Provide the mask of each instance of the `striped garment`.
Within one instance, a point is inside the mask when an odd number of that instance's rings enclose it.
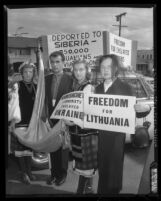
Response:
[[[71,132],[71,138],[72,154],[73,158],[75,161],[75,168],[82,170],[98,169],[97,168],[97,154],[98,146],[97,148],[98,140],[97,132],[96,131],[91,134],[81,134],[83,135],[77,134],[79,135],[73,134]]]

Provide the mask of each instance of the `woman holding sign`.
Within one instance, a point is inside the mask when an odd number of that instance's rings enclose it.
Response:
[[[124,151],[125,137],[125,133],[120,132],[104,131],[100,130],[98,137],[98,171],[99,175],[98,188],[98,194],[118,194],[122,188],[123,163],[124,159]],[[104,81],[95,88],[95,93],[99,94],[122,95],[132,96],[133,94],[131,87],[126,83],[121,81],[117,76],[121,69],[121,65],[119,59],[116,55],[111,54],[109,55],[105,55],[101,57],[99,61],[100,71]]]
[[[69,129],[71,136],[71,142],[73,161],[73,169],[76,173],[80,175],[78,184],[77,191],[78,194],[82,194],[93,193],[92,186],[92,178],[95,173],[97,166],[97,134],[96,130],[90,129],[83,129],[79,126],[75,125],[71,122],[69,122],[70,126]],[[88,67],[85,61],[81,60],[78,60],[74,62],[73,67],[73,74],[74,78],[73,87],[73,91],[85,91],[90,93],[94,91],[94,89],[90,82],[89,77]]]

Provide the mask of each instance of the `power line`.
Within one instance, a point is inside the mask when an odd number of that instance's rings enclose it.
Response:
[[[119,28],[119,36],[121,36],[121,27],[129,27],[127,26],[121,25],[121,20],[122,16],[124,16],[128,13],[125,12],[123,13],[122,13],[118,15],[114,16],[116,17],[116,21],[119,21],[119,25],[111,25],[114,26],[118,26]]]

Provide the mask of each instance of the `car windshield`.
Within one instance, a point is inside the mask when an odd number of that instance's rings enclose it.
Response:
[[[128,82],[128,84],[130,84],[133,90],[133,92],[137,99],[138,98],[148,98],[154,95],[153,91],[148,84],[144,79],[140,79],[136,77],[121,77],[121,80]]]

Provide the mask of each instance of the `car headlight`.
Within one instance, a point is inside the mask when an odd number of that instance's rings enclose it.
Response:
[[[150,138],[148,130],[145,126],[139,126],[141,127],[136,127],[136,130],[134,135],[131,135],[132,145],[135,147],[139,148],[143,148],[149,146],[150,140]]]

